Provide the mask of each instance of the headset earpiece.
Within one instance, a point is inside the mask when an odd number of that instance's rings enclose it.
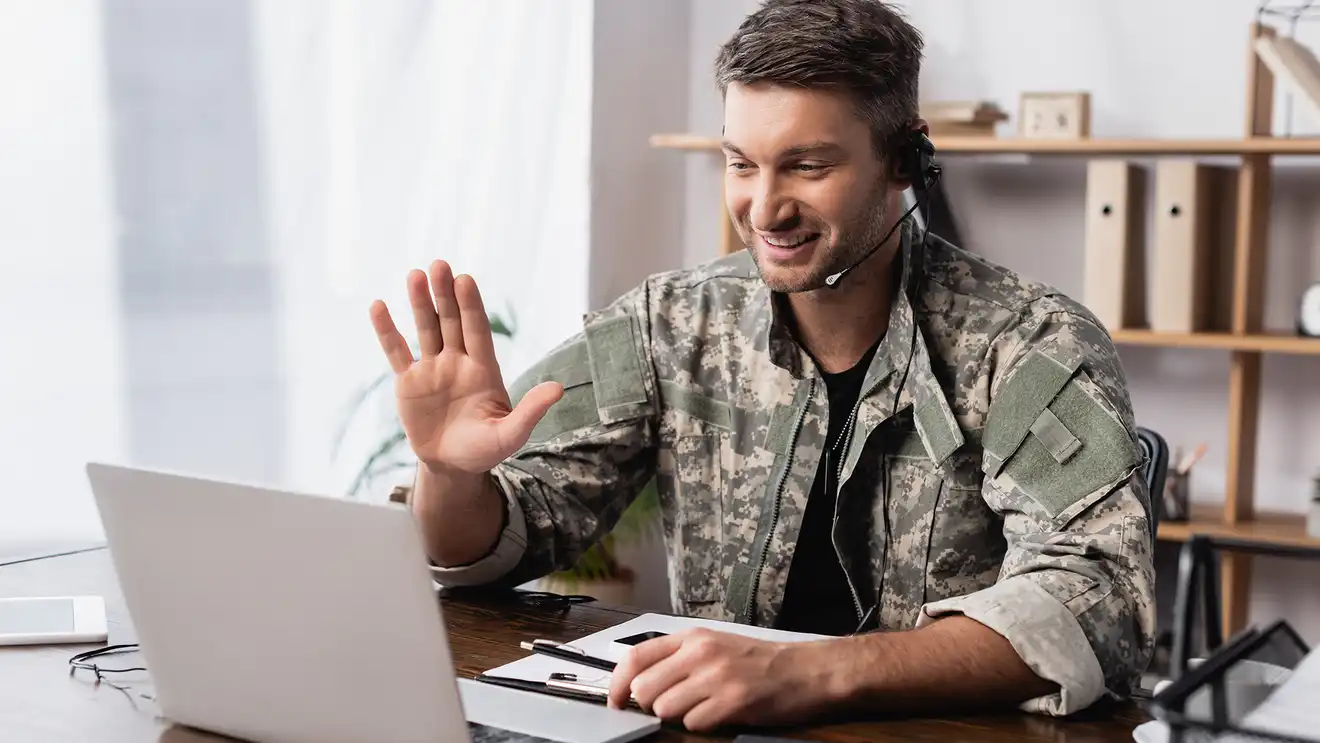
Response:
[[[939,178],[940,167],[934,158],[935,146],[928,136],[918,128],[909,130],[902,157],[903,179],[910,183],[915,191],[925,191]]]

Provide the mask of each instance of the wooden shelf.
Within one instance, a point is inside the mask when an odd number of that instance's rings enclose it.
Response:
[[[1229,525],[1222,521],[1223,505],[1217,505],[1192,504],[1190,520],[1183,522],[1162,521],[1157,529],[1159,541],[1184,542],[1194,534],[1213,536],[1229,537],[1262,544],[1295,546],[1320,549],[1320,540],[1307,535],[1304,515],[1297,514],[1259,513],[1251,520]]]
[[[1320,339],[1300,336],[1284,332],[1237,335],[1228,333],[1168,333],[1133,329],[1112,331],[1113,340],[1120,345],[1131,345],[1261,352],[1268,353],[1320,355]]]
[[[1320,155],[1320,137],[1264,137],[1209,139],[1146,139],[1128,138],[1061,140],[984,137],[934,137],[934,143],[938,153],[985,154],[1063,155],[1119,156],[1126,155],[1203,155]],[[650,137],[652,147],[696,151],[720,151],[721,139],[690,134],[657,134]]]

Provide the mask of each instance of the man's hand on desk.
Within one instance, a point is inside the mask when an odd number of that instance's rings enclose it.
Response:
[[[812,656],[821,643],[777,643],[703,629],[698,629],[649,640],[634,647],[611,675],[610,705],[620,709],[630,690],[643,709],[667,721],[681,721],[689,730],[707,730],[727,724],[748,723],[762,725],[788,723],[805,718],[822,705],[824,673]]]
[[[1058,686],[1035,675],[1003,636],[974,620],[955,614],[913,631],[870,634],[808,642],[778,643],[700,629],[649,640],[634,647],[611,675],[610,705],[621,708],[630,691],[642,708],[667,721],[681,721],[687,729],[701,731],[732,724],[763,726],[804,723],[826,715],[850,711],[868,712],[1008,708],[1021,702],[1056,691]]]

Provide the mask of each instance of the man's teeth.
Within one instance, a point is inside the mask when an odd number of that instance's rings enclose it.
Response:
[[[815,239],[816,235],[808,235],[791,239],[782,239],[763,237],[766,242],[774,247],[789,248],[796,247]]]

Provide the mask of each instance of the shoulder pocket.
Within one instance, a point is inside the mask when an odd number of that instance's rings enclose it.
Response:
[[[652,410],[643,374],[645,360],[639,345],[639,333],[632,315],[619,315],[590,322],[585,326],[584,337],[596,405],[602,422],[610,423],[637,417]]]
[[[510,400],[515,406],[534,385],[549,381],[559,382],[564,388],[564,396],[553,405],[532,432],[528,443],[542,443],[563,434],[597,424],[611,424],[643,417],[654,411],[643,375],[646,367],[634,318],[628,314],[587,322],[583,332],[558,347],[519,377],[509,389]]]
[[[1038,351],[1029,355],[990,405],[985,430],[983,468],[989,478],[1005,478],[1055,518],[1088,495],[1120,480],[1139,462],[1136,446],[1127,430],[1099,398],[1100,392],[1076,363],[1066,366]]]

